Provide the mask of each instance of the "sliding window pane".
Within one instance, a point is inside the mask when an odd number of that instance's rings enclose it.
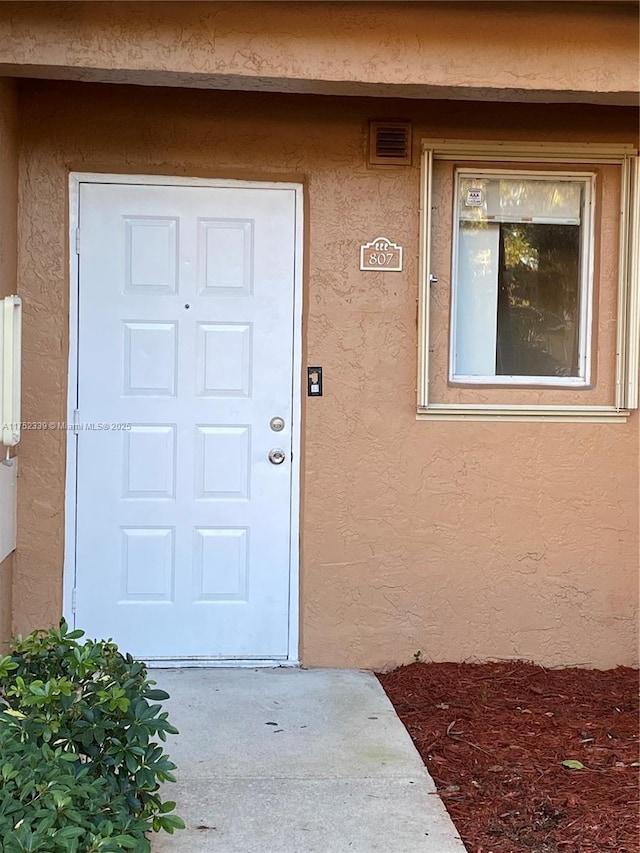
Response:
[[[579,375],[580,277],[580,226],[563,224],[501,223],[500,228],[500,268],[497,306],[496,375],[574,377]]]
[[[460,375],[475,376],[493,375],[495,371],[496,353],[496,331],[498,288],[500,230],[499,224],[461,222],[458,247],[457,312],[454,344],[456,371]]]

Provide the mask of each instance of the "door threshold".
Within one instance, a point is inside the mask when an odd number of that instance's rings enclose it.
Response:
[[[300,667],[300,660],[274,659],[204,659],[200,658],[194,659],[159,659],[144,660],[147,669],[190,668],[265,668],[288,667]]]

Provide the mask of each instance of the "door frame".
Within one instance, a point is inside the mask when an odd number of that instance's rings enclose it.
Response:
[[[292,396],[292,437],[290,551],[288,649],[287,659],[169,660],[150,662],[150,666],[176,667],[185,666],[218,667],[299,666],[300,562],[300,493],[302,402],[302,338],[304,197],[302,183],[271,181],[253,181],[170,176],[84,172],[71,172],[69,178],[69,351],[67,378],[67,425],[74,423],[74,412],[78,408],[79,256],[76,249],[79,224],[79,200],[81,183],[150,185],[219,188],[286,189],[295,192],[294,279],[294,316]],[[63,613],[68,624],[75,625],[74,591],[76,578],[77,490],[77,437],[72,429],[67,429],[66,454],[63,588]]]

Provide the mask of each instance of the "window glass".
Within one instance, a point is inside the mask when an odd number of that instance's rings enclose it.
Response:
[[[458,175],[457,231],[454,290],[452,372],[453,380],[488,381],[496,377],[556,378],[585,378],[584,340],[585,335],[584,311],[587,267],[583,262],[585,233],[584,212],[588,180],[568,180]]]

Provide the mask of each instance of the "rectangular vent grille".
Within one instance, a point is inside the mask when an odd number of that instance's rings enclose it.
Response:
[[[377,165],[411,165],[411,124],[407,122],[393,122],[371,121],[369,137],[369,163]]]

